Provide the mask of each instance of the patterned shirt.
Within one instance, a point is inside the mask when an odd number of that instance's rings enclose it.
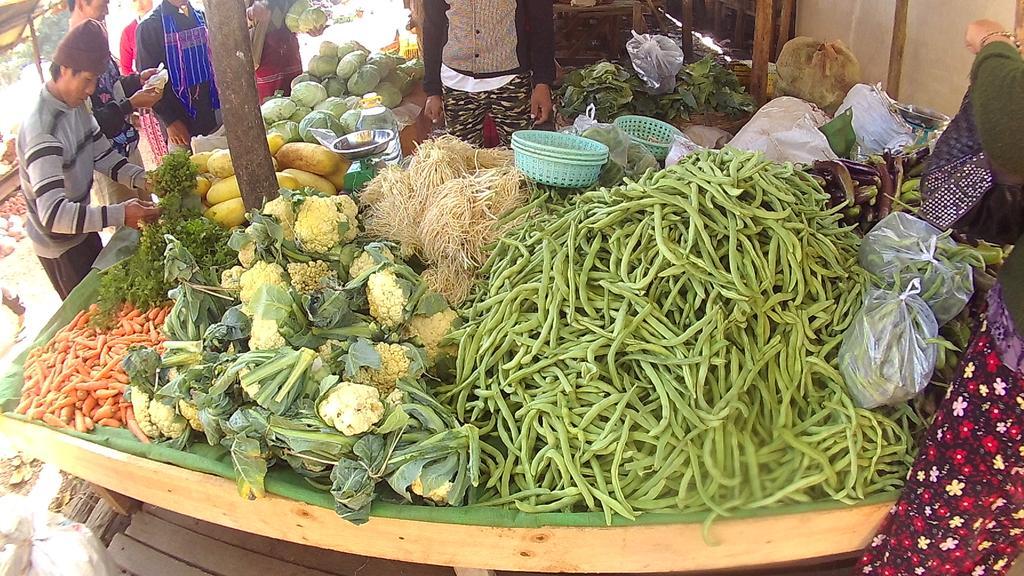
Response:
[[[127,100],[127,88],[121,84],[122,76],[118,64],[110,58],[107,70],[98,77],[96,89],[91,97],[92,108],[97,116],[97,121],[103,123],[104,131],[118,152],[124,156],[128,156],[137,146],[139,139],[138,132],[127,119],[127,115],[131,113],[132,109],[130,104]],[[116,118],[116,127],[107,128],[102,115],[108,110],[112,111]],[[133,94],[140,86],[135,86],[136,90],[132,90]]]

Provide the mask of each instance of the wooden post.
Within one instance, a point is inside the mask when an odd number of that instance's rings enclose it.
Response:
[[[1024,0],[1016,0],[1015,21],[1015,32],[1018,38],[1024,38]]]
[[[267,143],[265,130],[260,113],[254,74],[254,68],[244,3],[237,0],[205,0],[206,16],[210,30],[211,54],[218,85],[223,118],[227,131],[227,137],[233,165],[246,209],[259,209],[264,201],[277,197],[278,187]]]
[[[682,47],[684,52],[684,56],[687,61],[692,61],[694,57],[693,33],[694,29],[694,11],[693,0],[682,0]]]
[[[783,0],[781,15],[781,21],[779,27],[779,37],[775,53],[777,58],[781,52],[783,47],[793,36],[795,14],[796,4],[796,0]]]
[[[903,59],[907,36],[907,24],[909,9],[909,0],[896,0],[896,4],[890,51],[888,75],[886,86],[887,93],[894,99],[898,99],[899,95],[903,64]]]
[[[41,82],[45,84],[46,80],[42,67],[41,56],[36,32],[34,26],[33,14],[29,16],[28,24],[34,56],[34,62]]]
[[[759,105],[767,102],[768,73],[774,33],[774,11],[773,0],[756,0],[755,25],[752,66],[751,91],[754,98]]]

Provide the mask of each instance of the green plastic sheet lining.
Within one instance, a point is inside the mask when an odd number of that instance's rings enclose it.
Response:
[[[551,513],[535,514],[483,506],[453,508],[407,505],[385,502],[373,505],[372,516],[439,523],[515,528],[534,528],[547,526],[606,527],[603,513]],[[98,428],[87,435],[62,428],[61,432],[132,455],[234,480],[235,476],[225,448],[196,443],[185,452],[154,444],[141,444],[125,429]],[[80,311],[85,309],[96,300],[101,273],[93,271],[73,292],[39,333],[33,346],[44,345]],[[269,493],[326,508],[334,508],[332,495],[315,488],[289,469],[278,466],[266,476],[266,488]],[[12,413],[18,402],[24,382],[23,369],[27,354],[27,349],[13,361],[0,378],[0,410],[8,417],[23,419]],[[665,512],[645,514],[633,521],[615,517],[613,526],[685,523],[701,523],[706,517],[706,513]],[[738,513],[731,518],[748,518],[840,509],[849,507],[839,502],[819,502],[749,511]],[[861,505],[877,504],[894,500],[894,496],[883,495],[865,500]]]

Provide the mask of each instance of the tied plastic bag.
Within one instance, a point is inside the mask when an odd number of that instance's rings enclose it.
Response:
[[[102,544],[84,525],[71,522],[60,516],[49,512],[43,502],[16,495],[8,495],[0,499],[0,510],[5,511],[0,516],[0,576],[115,576],[119,573]]]
[[[596,109],[592,103],[583,114],[576,118],[573,125],[562,130],[564,132],[590,139],[605,144],[609,150],[609,161],[602,170],[599,182],[601,186],[613,186],[621,183],[624,177],[635,178],[641,176],[649,169],[658,170],[659,164],[655,157],[643,146],[633,141],[625,131],[613,124],[600,123],[595,119]]]
[[[984,266],[976,251],[968,247],[960,246],[949,237],[949,232],[943,233],[929,223],[905,213],[893,213],[877,224],[864,238],[859,253],[860,265],[869,272],[880,277],[884,285],[893,285],[902,279],[904,283],[913,279],[920,280],[921,297],[931,309],[940,326],[957,316],[974,293],[973,266]]]
[[[771,101],[761,108],[729,143],[732,147],[742,150],[763,152],[767,159],[778,162],[810,163],[816,160],[833,160],[837,158],[824,134],[818,128],[828,122],[828,117],[820,110],[808,103],[794,97],[780,97]]]
[[[677,164],[686,157],[705,148],[696,143],[685,135],[673,136],[673,143],[667,156],[665,163],[666,167]]]
[[[920,298],[921,282],[915,278],[903,292],[883,289],[870,289],[865,297],[863,307],[845,333],[839,352],[839,368],[853,399],[858,406],[869,409],[884,405],[894,405],[912,398],[926,387],[934,370],[937,354],[937,345],[934,341],[938,334],[938,324],[927,304]]]
[[[666,94],[675,90],[677,82],[676,76],[683,67],[685,58],[682,49],[670,38],[660,35],[638,34],[633,30],[631,39],[627,41],[626,48],[634,68],[647,87],[650,94]]]
[[[823,42],[807,37],[797,37],[786,43],[780,53],[777,64],[779,80],[778,89],[780,94],[796,97],[811,102],[829,113],[834,113],[852,87],[860,82],[861,73],[860,64],[854,55],[841,41]]]
[[[914,144],[915,136],[912,127],[898,114],[894,112],[890,100],[879,87],[860,83],[850,90],[837,112],[837,116],[849,110],[853,111],[852,123],[861,153],[867,155],[879,154],[887,150],[898,150]]]

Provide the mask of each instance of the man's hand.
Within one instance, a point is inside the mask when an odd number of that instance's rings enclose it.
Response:
[[[146,90],[139,90],[128,99],[136,110],[147,108],[151,108],[162,98],[162,91],[151,88]]]
[[[545,84],[537,84],[533,90],[531,100],[531,116],[535,124],[544,124],[551,118],[553,109],[550,87]]]
[[[154,203],[133,199],[124,203],[125,221],[125,225],[135,229],[140,229],[142,224],[154,221],[160,216],[161,211]]]
[[[435,96],[429,96],[426,101],[424,111],[428,118],[435,124],[439,124],[443,122],[444,118],[444,111],[443,102],[441,96],[433,95]]]
[[[977,20],[968,25],[965,41],[968,48],[972,53],[977,54],[984,46],[983,41],[988,37],[990,41],[1001,41],[1012,44],[1010,39],[1000,36],[990,36],[995,33],[1004,32],[1005,28],[997,22],[990,20]]]
[[[183,120],[178,120],[167,126],[168,141],[172,144],[185,147],[190,147],[191,135]]]
[[[159,72],[158,68],[150,68],[139,73],[141,82],[144,84],[153,76]]]

